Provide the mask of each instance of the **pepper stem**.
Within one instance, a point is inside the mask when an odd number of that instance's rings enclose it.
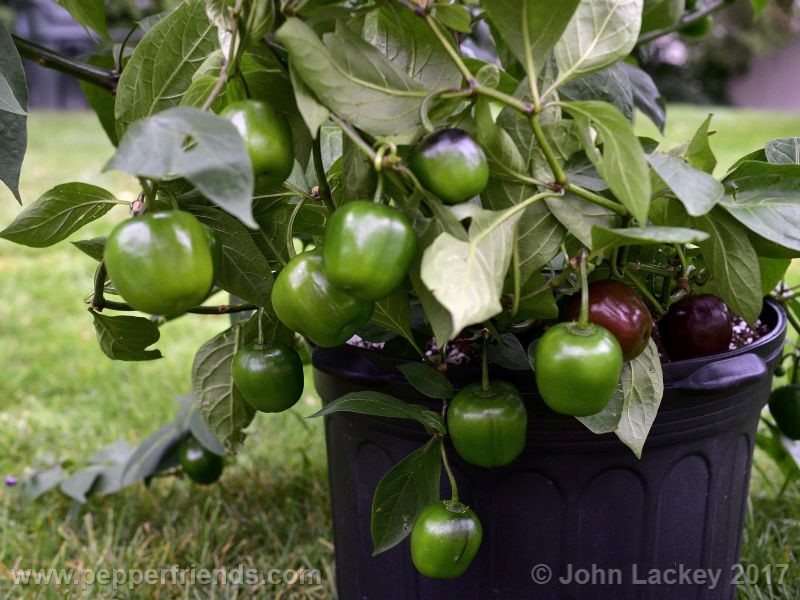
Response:
[[[455,503],[459,503],[458,487],[448,459],[444,443],[444,437],[440,437],[439,440],[443,466],[448,477],[451,489],[451,502]]]
[[[265,308],[261,307],[258,312],[258,332],[257,345],[260,347],[264,345],[263,321],[264,313],[264,309]]]
[[[589,326],[589,294],[588,285],[587,260],[587,253],[584,248],[580,253],[578,258],[579,264],[581,283],[581,306],[578,324],[580,328],[585,328]]]
[[[482,362],[482,391],[484,394],[488,394],[490,390],[490,385],[488,363],[488,336],[488,330],[484,330],[483,333]]]

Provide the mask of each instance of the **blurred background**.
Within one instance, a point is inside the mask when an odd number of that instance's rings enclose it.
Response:
[[[200,489],[184,479],[165,478],[152,483],[146,492],[139,485],[81,507],[54,491],[31,503],[21,502],[18,483],[28,473],[57,464],[67,468],[78,466],[96,450],[119,439],[135,445],[175,415],[175,398],[188,391],[192,358],[200,344],[228,326],[226,317],[190,316],[164,324],[158,346],[166,358],[150,363],[122,363],[108,360],[99,349],[83,299],[90,293],[96,263],[66,242],[38,251],[0,240],[0,474],[6,481],[0,484],[0,597],[20,597],[16,590],[4,595],[9,569],[71,565],[116,568],[146,568],[176,563],[208,566],[244,564],[262,569],[321,569],[323,584],[302,589],[270,587],[269,598],[329,598],[333,595],[332,552],[322,421],[304,419],[318,404],[309,378],[306,398],[287,414],[256,417],[245,450],[229,465],[219,485]],[[800,1],[773,0],[754,21],[750,0],[737,0],[732,8],[716,16],[712,32],[704,39],[692,40],[675,33],[638,52],[636,59],[656,80],[670,107],[664,137],[645,119],[637,119],[637,131],[673,146],[690,138],[709,113],[714,113],[712,145],[722,174],[738,158],[775,138],[800,136]],[[135,179],[102,169],[114,151],[76,82],[26,61],[30,91],[29,144],[20,186],[25,206],[58,183],[83,180],[110,189],[120,200],[133,201],[139,187]],[[744,564],[793,563],[800,552],[800,491],[759,451],[756,458],[742,557]],[[75,56],[86,56],[97,44],[54,0],[0,0],[0,21],[13,32],[49,48]],[[176,4],[180,0],[109,0],[107,4],[112,36],[120,42],[138,21]],[[740,587],[740,598],[800,598],[800,566],[793,566],[783,585],[764,587],[757,582]],[[0,187],[0,229],[10,223],[21,209],[7,189]],[[107,234],[111,223],[106,219],[91,224],[71,239],[83,239]],[[190,597],[190,587],[172,590],[137,592],[137,597]],[[112,220],[126,217],[125,207],[112,210]],[[800,265],[796,264],[791,277],[800,284]],[[61,597],[56,590],[45,591],[41,597]]]

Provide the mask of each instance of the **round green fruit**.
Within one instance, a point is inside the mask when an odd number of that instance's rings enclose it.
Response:
[[[334,212],[328,223],[323,250],[324,268],[330,282],[335,286],[363,300],[378,300],[391,294],[405,280],[416,249],[416,237],[410,221],[399,211],[389,206],[366,201],[357,201],[345,204]]]
[[[800,440],[800,384],[784,386],[773,391],[770,397],[769,404],[769,409],[781,432],[788,438],[792,440]]]
[[[463,574],[472,562],[480,546],[482,539],[482,526],[474,512],[465,505],[448,501],[440,501],[431,504],[422,509],[414,523],[411,534],[411,555],[414,566],[424,576],[437,579],[453,579]]]
[[[604,409],[614,395],[622,369],[623,357],[620,346],[613,334],[595,323],[583,328],[577,323],[559,323],[549,329],[535,346],[535,374],[539,392],[546,404],[554,411],[573,416],[587,416],[595,414]]]
[[[293,169],[294,161],[294,150],[291,129],[286,119],[265,102],[254,100],[242,100],[228,105],[221,111],[220,115],[230,120],[241,134],[252,163],[257,187],[261,189],[267,189],[278,185],[287,179]]]
[[[527,413],[520,394],[512,384],[504,381],[494,381],[490,383],[488,391],[484,391],[480,383],[470,385],[461,390],[451,401],[447,410],[447,427],[452,443],[460,457],[471,464],[488,468],[500,467],[509,464],[523,451],[526,442],[527,422]]]
[[[262,412],[282,412],[292,407],[302,396],[304,384],[304,375],[302,361],[295,350],[277,341],[265,341],[264,344],[252,344],[241,348],[234,357],[232,367],[232,375],[234,383],[246,401],[255,409]]]
[[[459,204],[481,193],[489,182],[489,167],[484,151],[467,133],[459,129],[446,129],[433,134],[424,140],[411,156],[409,163],[411,170],[425,187],[447,204]]]
[[[321,251],[316,249],[298,255],[290,260],[276,279],[272,291],[272,305],[277,316],[288,328],[301,334],[319,346],[332,347],[344,344],[371,318],[375,302],[361,300],[333,286],[324,271]]]
[[[157,315],[178,315],[205,300],[213,284],[215,261],[211,246],[210,231],[191,214],[179,211],[169,211],[149,214],[124,221],[113,230],[106,243],[104,258],[108,274],[117,291],[136,310]]]
[[[190,436],[183,441],[179,448],[179,461],[184,471],[190,479],[196,483],[206,485],[216,482],[222,474],[224,466],[224,462],[222,457],[212,452],[200,444],[195,438]]]

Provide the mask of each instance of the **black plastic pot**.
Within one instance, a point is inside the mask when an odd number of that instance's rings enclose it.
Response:
[[[476,511],[484,524],[484,542],[467,574],[454,581],[433,581],[418,575],[411,562],[407,542],[373,558],[370,531],[371,503],[376,484],[391,467],[421,445],[427,437],[415,423],[344,413],[328,416],[326,426],[339,597],[343,600],[524,599],[729,599],[735,596],[735,577],[757,425],[761,409],[769,398],[772,371],[781,352],[786,329],[785,316],[778,305],[767,301],[761,318],[771,332],[747,347],[724,354],[664,365],[665,395],[640,461],[612,434],[595,436],[576,420],[552,413],[538,397],[532,373],[497,371],[494,376],[512,381],[524,392],[530,416],[526,451],[509,467],[487,470],[463,463],[451,452],[462,499]],[[378,390],[412,402],[427,403],[395,369],[399,361],[381,354],[347,347],[314,351],[315,386],[326,403],[354,390]],[[447,374],[457,387],[479,379],[476,369],[452,368]],[[653,568],[662,575],[662,583],[636,583],[650,576]]]

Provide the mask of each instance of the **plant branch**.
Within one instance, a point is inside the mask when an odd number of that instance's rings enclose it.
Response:
[[[530,121],[534,135],[547,160],[552,171],[556,182],[561,188],[568,184],[567,178],[541,126],[538,115],[535,114],[531,116]]]
[[[668,27],[651,31],[640,36],[636,44],[639,45],[649,43],[659,38],[679,30],[685,26],[692,24],[703,19],[708,16],[721,10],[727,6],[733,3],[732,0],[717,0],[696,11],[685,15],[676,23]]]
[[[423,17],[426,23],[462,74],[466,81],[472,86],[474,79],[473,75],[456,50],[441,30],[433,17],[423,12],[421,16]]]
[[[119,73],[91,65],[62,55],[45,47],[20,37],[12,35],[14,43],[22,57],[29,59],[41,66],[59,71],[107,90],[113,93],[116,89],[119,78]]]
[[[238,304],[235,305],[199,306],[188,309],[186,313],[210,315],[220,315],[257,310],[261,307],[253,304]],[[137,312],[135,308],[126,303],[106,300],[102,308],[123,312]],[[92,299],[92,307],[99,308]]]
[[[566,190],[595,204],[609,209],[622,216],[627,216],[628,212],[626,208],[620,204],[575,184],[568,184]]]
[[[331,190],[324,168],[321,151],[321,137],[319,133],[313,142],[313,158],[314,166],[318,182],[319,196],[328,209],[330,213],[334,213],[335,207],[333,204]]]
[[[348,123],[335,114],[331,114],[331,118],[342,130],[345,135],[363,152],[368,155],[373,162],[377,156],[377,152],[367,144],[354,128]]]
[[[661,316],[665,315],[667,312],[658,300],[653,295],[647,287],[643,284],[639,278],[629,271],[626,271],[625,277],[629,279],[639,291],[644,298],[652,305]]]
[[[448,459],[444,443],[444,437],[439,437],[439,442],[442,460],[443,465],[450,483],[451,491],[451,498],[452,502],[458,503],[459,501],[458,487]]]
[[[477,85],[473,88],[475,93],[492,98],[512,108],[525,115],[532,115],[535,111],[534,105],[509,95],[494,88],[481,85]]]

